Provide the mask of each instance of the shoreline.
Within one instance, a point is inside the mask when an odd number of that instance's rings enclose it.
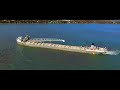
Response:
[[[39,24],[94,24],[92,23],[97,24],[120,24],[120,20],[0,20],[0,24],[33,24],[31,23],[36,24],[38,23]]]

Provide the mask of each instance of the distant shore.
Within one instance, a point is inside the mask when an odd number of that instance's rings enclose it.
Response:
[[[83,24],[93,23],[104,24],[120,24],[120,20],[0,20],[0,23],[4,24],[8,23],[7,24],[11,23],[9,24],[14,23],[18,24],[21,23],[34,23],[47,24],[71,24],[69,23],[73,24],[71,23],[75,24],[74,23],[78,24],[76,23],[80,24],[78,23]]]

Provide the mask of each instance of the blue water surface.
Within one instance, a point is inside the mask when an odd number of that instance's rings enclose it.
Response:
[[[31,36],[31,38],[58,38],[63,39],[66,41],[65,43],[61,42],[55,42],[57,43],[70,45],[83,46],[89,46],[92,44],[90,43],[95,43],[96,46],[106,47],[110,50],[120,50],[120,25],[118,24],[0,24],[0,69],[15,69],[13,70],[20,69],[33,69],[46,70],[44,69],[51,70],[79,70],[113,70],[120,69],[120,55],[94,55],[79,53],[63,51],[47,49],[40,48],[36,48],[28,47],[17,45],[16,40],[17,36],[24,36],[27,34]]]

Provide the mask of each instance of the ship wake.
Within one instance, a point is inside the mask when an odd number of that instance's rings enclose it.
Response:
[[[120,52],[119,50],[114,50],[116,51],[109,51],[104,54],[114,55],[118,55]]]

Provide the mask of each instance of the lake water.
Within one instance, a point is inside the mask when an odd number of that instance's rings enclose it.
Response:
[[[16,44],[16,38],[19,36],[24,36],[27,34],[31,36],[33,38],[58,38],[66,40],[66,42],[60,44],[74,45],[79,46],[88,46],[92,43],[94,42],[96,46],[105,47],[107,47],[109,50],[120,51],[120,25],[118,24],[0,24],[0,69],[11,70],[120,70],[120,54],[114,55],[95,55],[79,53],[65,51],[53,50],[51,49],[37,48],[22,46]]]

